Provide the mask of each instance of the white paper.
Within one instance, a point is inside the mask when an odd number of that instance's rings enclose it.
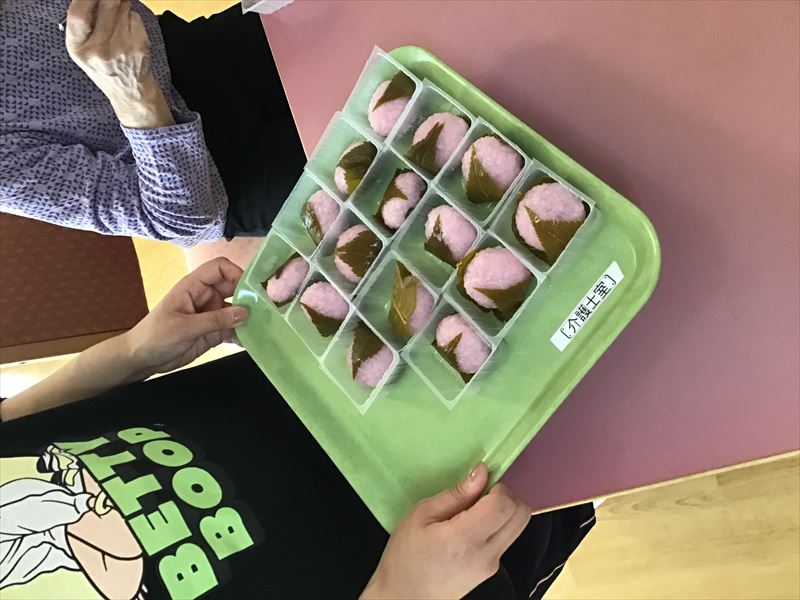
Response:
[[[292,3],[295,0],[241,0],[243,12],[257,12],[263,14],[271,14]]]
[[[617,262],[611,263],[594,285],[590,288],[582,299],[568,315],[557,331],[551,336],[551,342],[561,353],[577,335],[583,327],[608,297],[618,286],[624,276]]]

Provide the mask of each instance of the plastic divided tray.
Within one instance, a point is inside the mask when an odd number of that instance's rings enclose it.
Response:
[[[335,115],[235,292],[234,302],[250,307],[251,319],[237,331],[241,342],[386,529],[390,531],[417,501],[454,483],[480,459],[488,464],[492,482],[497,481],[587,371],[644,304],[657,282],[660,260],[658,241],[650,222],[636,207],[542,138],[424,49],[406,46],[387,53],[375,48],[342,112]],[[424,251],[424,221],[431,208],[446,203],[456,207],[481,231],[475,247],[504,246],[512,250],[535,275],[524,304],[506,324],[465,299],[456,288],[454,269]],[[568,187],[590,207],[589,216],[554,265],[548,267],[517,241],[510,224],[518,196],[545,175]],[[478,205],[466,200],[460,169],[461,156],[476,138],[489,133],[500,135],[526,157],[525,168],[499,203]],[[405,158],[415,128],[429,115],[444,110],[465,116],[472,125],[458,149],[437,175],[426,173]],[[467,384],[431,346],[439,319],[459,312],[490,344],[493,355]],[[387,320],[396,260],[402,262],[435,296],[437,304],[426,326],[409,340],[397,339]],[[347,282],[334,267],[332,253],[339,232],[356,222],[369,226],[382,242],[382,252],[358,286]],[[357,323],[366,323],[393,352],[393,365],[375,390],[353,381],[345,357]],[[393,131],[384,140],[370,129],[366,109],[376,87],[402,69],[414,80],[417,89]],[[373,216],[396,169],[413,169],[427,181],[427,192],[397,232],[386,229]],[[321,336],[305,316],[297,299],[308,284],[322,280],[334,284],[350,304],[349,314],[339,331],[329,339]],[[346,199],[338,193],[332,177],[340,155],[354,141],[367,139],[379,149],[377,156],[358,188]],[[295,300],[279,308],[268,299],[261,284],[296,252],[312,265]],[[300,210],[310,195],[323,188],[342,205],[338,220],[318,247],[303,228]]]

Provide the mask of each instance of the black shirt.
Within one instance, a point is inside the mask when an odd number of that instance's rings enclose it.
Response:
[[[0,425],[0,592],[11,594],[16,586],[28,587],[42,598],[106,597],[179,598],[357,598],[376,567],[388,536],[327,456],[248,356],[241,354],[144,383],[127,386],[95,398]],[[549,518],[537,518],[506,557],[527,583],[514,582],[518,588],[537,581],[577,546],[577,537],[556,556],[548,556],[553,527]],[[504,569],[471,595],[499,599],[515,597],[512,579]],[[585,511],[569,520],[576,524],[588,515]],[[519,597],[527,597],[530,589],[518,590]]]

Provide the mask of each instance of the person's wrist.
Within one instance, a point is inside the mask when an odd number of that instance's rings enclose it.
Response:
[[[136,329],[134,328],[114,338],[115,346],[113,351],[117,353],[120,363],[126,365],[124,376],[128,383],[146,379],[155,373],[153,367],[149,364],[148,359],[149,350],[140,342]]]
[[[108,94],[109,100],[121,124],[126,127],[133,129],[153,129],[174,124],[174,119],[168,104],[160,88],[154,78],[151,76],[131,90],[127,90],[123,93]]]

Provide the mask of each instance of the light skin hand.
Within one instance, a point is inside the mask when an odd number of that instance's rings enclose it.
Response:
[[[225,258],[217,258],[204,264],[183,278],[142,321],[124,335],[130,350],[132,361],[145,376],[168,371],[184,366],[210,349],[226,341],[235,342],[234,328],[247,321],[248,310],[240,306],[232,306],[224,300],[232,295],[242,274],[241,268]]]
[[[487,495],[481,496],[488,479],[487,467],[481,462],[457,486],[420,502],[398,526],[390,538],[379,564],[362,595],[360,600],[384,600],[401,598],[405,600],[455,600],[462,597],[498,571],[500,557],[526,527],[531,517],[531,509],[503,484],[495,484]]]
[[[66,26],[66,47],[71,58],[106,96],[122,124],[129,128],[150,129],[174,124],[174,120],[165,98],[150,69],[150,42],[140,16],[131,9],[131,0],[72,0],[67,13]]]
[[[0,419],[5,421],[97,395],[124,384],[142,380],[154,374],[182,367],[221,342],[234,340],[234,328],[248,320],[248,310],[242,307],[228,305],[225,301],[233,292],[243,270],[223,257],[206,263],[182,279],[142,321],[126,333],[106,340],[86,350],[53,374],[25,391],[0,403]]]

